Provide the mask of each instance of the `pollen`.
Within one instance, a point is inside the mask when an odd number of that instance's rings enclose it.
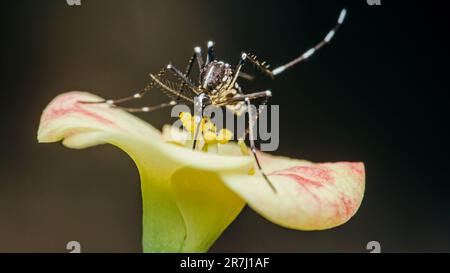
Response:
[[[216,125],[212,122],[209,121],[205,123],[202,128],[203,136],[204,139],[207,144],[212,144],[216,142],[216,129],[217,131]]]
[[[216,129],[216,125],[212,122],[209,121],[205,123],[202,129],[204,129],[201,131],[205,132],[209,132],[216,133],[217,127]]]
[[[181,123],[182,121],[183,126],[187,131],[191,133],[195,133],[196,129],[196,126],[195,117],[190,114],[191,113],[185,112],[181,112],[179,116]],[[200,127],[200,130],[204,125],[206,121],[205,120],[205,119],[202,119]]]
[[[194,133],[195,129],[195,123],[192,117],[191,119],[181,120],[184,127],[188,132]]]
[[[217,143],[222,144],[227,144],[233,138],[233,134],[230,130],[226,129],[222,129],[217,132],[217,126],[207,118],[202,118],[200,127],[200,131],[202,134],[204,141],[208,144],[213,144]],[[183,125],[186,130],[191,133],[195,133],[196,129],[196,124],[194,116],[187,112],[182,112],[179,114],[179,118]]]
[[[203,133],[203,137],[206,143],[208,144],[212,144],[216,142],[216,139],[217,137],[215,133],[210,131],[206,131],[204,132]]]
[[[182,123],[184,128],[189,132],[193,133],[195,130],[195,125],[194,118],[190,113],[186,112],[181,112],[179,115],[180,120]]]
[[[190,113],[186,112],[180,112],[179,117],[182,122],[188,121],[189,119],[189,122],[192,118],[192,115]]]
[[[221,144],[226,144],[233,138],[233,134],[230,130],[226,129],[221,129],[217,135],[217,141]]]

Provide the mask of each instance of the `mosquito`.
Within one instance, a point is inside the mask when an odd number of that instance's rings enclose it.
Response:
[[[239,77],[250,80],[254,77],[241,70],[246,62],[250,63],[266,76],[272,79],[297,64],[307,60],[317,51],[331,41],[337,31],[343,23],[347,13],[345,8],[340,11],[336,25],[329,31],[321,41],[298,57],[285,64],[273,69],[264,61],[260,61],[255,55],[248,52],[243,52],[237,65],[233,67],[228,63],[215,59],[214,44],[211,40],[207,44],[206,60],[203,60],[202,49],[198,46],[194,48],[194,52],[188,63],[184,72],[170,63],[156,74],[149,74],[151,81],[146,87],[139,92],[127,97],[85,103],[102,103],[131,112],[148,112],[176,105],[182,101],[193,104],[200,110],[195,116],[201,118],[196,118],[196,129],[192,148],[196,149],[197,142],[203,109],[208,105],[225,106],[236,115],[240,115],[243,108],[247,110],[248,116],[248,129],[245,134],[244,139],[249,134],[250,149],[260,172],[271,189],[276,193],[276,189],[263,170],[257,155],[253,128],[259,113],[252,113],[251,102],[257,99],[264,99],[263,106],[272,95],[270,90],[246,94],[242,90],[237,81]],[[173,100],[154,106],[148,106],[137,108],[132,108],[120,106],[124,102],[142,98],[154,87],[158,87]],[[198,81],[194,82],[189,76],[196,61],[199,71]],[[162,78],[169,71],[179,79],[178,83]]]

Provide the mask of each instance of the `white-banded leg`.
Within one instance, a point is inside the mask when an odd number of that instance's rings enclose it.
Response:
[[[197,55],[194,51],[194,53],[189,60],[184,73],[184,77],[189,78],[189,76],[192,70],[193,64],[197,56]],[[182,81],[179,87],[180,93],[183,93],[184,88],[187,84],[183,81]],[[178,102],[180,99],[179,95],[176,99]]]
[[[114,105],[110,106],[113,108],[116,108],[127,111],[128,112],[134,113],[139,112],[150,112],[168,107],[169,107],[173,106],[177,104],[177,101],[173,100],[169,102],[168,102],[153,106],[148,106],[136,108],[125,107]]]
[[[261,114],[264,110],[267,105],[268,101],[271,96],[266,96],[263,101],[260,105],[258,109],[257,116],[256,114],[255,123],[258,120]],[[241,138],[241,139],[245,139],[249,133],[249,129],[247,128],[244,133],[244,134]],[[269,90],[268,92],[270,92]]]
[[[258,168],[267,183],[274,192],[277,193],[277,190],[264,172],[259,161],[256,151],[254,132],[254,125],[256,120],[260,113],[259,110],[256,116],[256,118],[253,112],[253,108],[251,106],[251,99],[265,98],[265,102],[270,98],[272,93],[269,89],[265,91],[252,93],[250,94],[238,95],[228,101],[228,104],[231,104],[243,101],[246,103],[248,113],[249,121],[248,130],[245,131],[243,139],[249,134],[250,149],[255,159]]]
[[[196,58],[197,55],[194,51],[194,53],[189,60],[185,70],[184,75],[185,77],[189,77],[193,67],[193,64]],[[183,82],[182,85],[184,85]]]
[[[239,72],[239,77],[244,78],[242,79],[250,80],[248,81],[254,80],[254,76],[250,74],[246,73],[242,71]]]
[[[170,97],[174,97],[178,99],[182,99],[188,102],[193,103],[194,103],[194,100],[188,96],[185,95],[181,93],[178,89],[179,88],[178,84],[176,84],[168,80],[162,79],[152,74],[150,74],[151,79],[155,82],[155,86],[159,87],[160,89]]]
[[[258,119],[260,115],[267,105],[268,101],[271,96],[270,94],[270,96],[266,96],[260,105],[258,110],[257,119]]]
[[[250,97],[257,98],[264,98],[264,99],[260,104],[255,120],[255,123],[257,119],[258,120],[261,114],[264,110],[267,105],[268,101],[271,96],[271,92],[270,90],[266,90],[266,91],[250,94],[249,93]],[[245,139],[249,133],[249,131],[250,130],[246,129],[243,136],[242,135],[241,139]],[[245,99],[248,96],[244,96]],[[235,113],[238,115],[240,114]]]
[[[193,144],[192,149],[194,150],[196,149],[197,141],[199,136],[201,123],[202,122],[204,105],[204,101],[207,95],[203,93],[198,96],[194,98],[194,116],[195,130]]]
[[[123,103],[129,101],[137,99],[140,99],[146,95],[151,89],[155,84],[156,83],[152,80],[149,84],[145,85],[147,86],[139,92],[134,94],[130,96],[125,97],[116,99],[106,99],[99,101],[89,102],[91,101],[81,101],[81,103],[90,104],[98,104],[105,103],[109,105],[114,106],[117,104]],[[158,78],[162,76],[166,73],[166,68],[162,68],[157,74]],[[151,77],[151,74],[148,75]]]
[[[184,73],[183,75],[186,77],[189,77],[191,71],[193,66],[193,64],[196,58],[196,54],[194,51],[194,53],[189,60]],[[185,83],[182,82],[180,85],[180,89],[185,86]]]
[[[242,69],[243,65],[244,65],[247,58],[247,54],[242,52],[240,60],[235,70],[235,73],[233,78],[229,85],[227,87],[228,90],[232,89],[234,87],[238,77],[239,77],[241,69]]]
[[[207,44],[207,56],[205,65],[209,64],[210,62],[214,61],[215,58],[214,53],[214,42],[212,41],[208,41]]]
[[[194,53],[189,60],[187,65],[185,71],[184,75],[188,78],[192,70],[193,66],[193,64],[197,56],[197,55],[194,51]]]
[[[202,56],[202,52],[201,47],[198,46],[194,48],[194,52],[196,56],[196,57],[197,62],[198,66],[200,72],[201,70],[204,66],[204,62]]]
[[[262,98],[267,99],[272,96],[272,92],[269,90],[265,90],[267,91],[258,92],[247,94],[241,94],[237,95],[232,98],[228,99],[225,103],[226,104],[231,104],[242,101],[246,101],[248,99],[252,100],[255,99]]]
[[[197,90],[197,88],[191,80],[183,73],[177,68],[171,64],[168,64],[166,68],[169,70],[176,76],[185,84],[189,86],[192,90]],[[181,90],[180,91],[181,93]]]
[[[259,170],[267,183],[273,191],[275,193],[277,193],[277,191],[273,184],[269,179],[263,170],[260,163],[256,152],[256,148],[254,140],[255,140],[254,135],[254,125],[256,120],[252,109],[251,100],[249,97],[246,97],[245,100],[247,107],[248,114],[249,118],[249,124],[248,128],[250,145],[250,149],[253,155]]]
[[[271,70],[269,65],[264,62],[260,62],[255,55],[248,54],[249,61],[253,64],[266,75],[272,78],[280,74],[289,68],[299,63],[308,59],[317,51],[325,45],[329,43],[335,35],[337,31],[343,23],[347,13],[347,11],[344,7],[341,11],[336,24],[325,36],[324,39],[314,46],[295,59],[283,65]]]

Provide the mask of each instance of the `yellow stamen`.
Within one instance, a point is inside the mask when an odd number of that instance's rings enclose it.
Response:
[[[182,122],[184,122],[192,119],[192,115],[188,112],[180,112],[179,117]]]
[[[205,123],[203,127],[203,131],[206,132],[211,132],[215,133],[217,129],[214,123],[213,123],[209,121]]]
[[[185,129],[189,132],[193,133],[194,131],[194,120],[191,114],[187,112],[181,112],[179,116],[180,120],[182,123]]]
[[[204,131],[203,133],[203,137],[206,143],[211,144],[215,142],[216,142],[216,134],[214,132],[208,131]]]
[[[196,124],[194,116],[187,112],[181,112],[179,116],[180,120],[187,131],[191,133],[195,133],[196,129]],[[200,131],[201,131],[206,122],[205,118],[202,118],[200,126]]]
[[[195,123],[193,119],[190,120],[182,121],[183,125],[186,129],[188,131],[191,133],[194,133],[195,131]]]
[[[218,134],[217,137],[217,141],[221,144],[226,144],[233,138],[233,134],[230,130],[226,129],[221,129]]]
[[[200,127],[200,131],[206,144],[212,144],[218,143],[222,144],[226,144],[233,138],[233,134],[230,130],[226,129],[221,129],[217,134],[217,129],[216,125],[207,118],[202,118]],[[186,130],[191,133],[195,133],[196,129],[196,124],[194,116],[187,112],[180,112],[179,118],[183,125]]]

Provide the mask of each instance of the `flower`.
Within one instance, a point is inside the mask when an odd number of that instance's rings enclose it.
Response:
[[[182,133],[169,126],[165,126],[162,133],[140,119],[124,111],[101,104],[84,104],[79,101],[98,101],[100,97],[84,92],[69,92],[57,96],[43,111],[38,132],[38,140],[42,143],[62,141],[63,145],[69,148],[80,149],[107,143],[117,146],[128,154],[135,162],[140,174],[143,203],[143,252],[205,252],[236,217],[246,204],[272,222],[287,228],[302,230],[321,230],[335,227],[348,221],[356,212],[362,201],[365,185],[365,173],[363,163],[355,163],[345,162],[316,164],[311,162],[259,153],[262,166],[277,190],[273,192],[260,173],[254,171],[254,160],[247,154],[248,149],[234,143],[226,143],[231,138],[226,131],[217,133],[215,127],[207,123],[203,124],[205,135],[213,132],[207,144],[212,145],[207,151],[194,151],[183,146],[187,144],[179,137]],[[188,123],[190,116],[180,117],[184,123]]]

